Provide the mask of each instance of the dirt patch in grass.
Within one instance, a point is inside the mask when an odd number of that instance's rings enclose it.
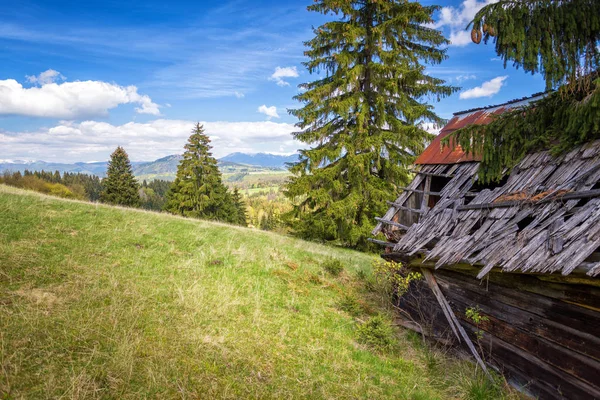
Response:
[[[14,292],[14,294],[29,301],[30,302],[36,305],[45,307],[50,309],[57,305],[61,303],[61,299],[53,293],[42,289],[36,288],[22,288]]]

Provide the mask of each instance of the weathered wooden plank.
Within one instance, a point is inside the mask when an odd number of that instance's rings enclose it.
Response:
[[[537,382],[543,382],[544,387],[554,387],[555,393],[549,393],[544,389],[544,396],[553,396],[551,397],[541,397],[542,393],[538,393],[541,399],[560,399],[579,400],[600,399],[600,390],[568,374],[557,368],[547,364],[536,357],[522,350],[510,343],[488,334],[487,332],[483,332],[483,336],[480,342],[486,353],[490,353],[490,342],[491,344],[491,352],[493,356],[504,368],[509,369],[517,370],[524,376],[530,377],[530,385],[535,393],[539,387]],[[471,335],[471,337],[475,337],[476,328],[469,324],[465,324],[465,328]]]
[[[374,219],[384,224],[393,226],[404,230],[408,230],[408,227],[405,225],[398,223],[394,221],[388,220],[381,218],[377,217]]]
[[[455,175],[452,174],[448,174],[440,173],[429,172],[417,170],[410,170],[410,172],[426,176],[436,177],[451,178]]]
[[[545,310],[546,316],[538,315],[543,312],[533,313],[515,306],[513,301],[507,297],[501,299],[497,292],[491,293],[474,292],[471,287],[467,289],[463,281],[459,286],[455,281],[451,283],[447,276],[438,276],[439,283],[452,302],[458,302],[468,305],[477,305],[484,313],[492,315],[508,324],[536,336],[596,360],[600,360],[600,338],[584,331],[580,331],[575,328],[564,325],[552,319],[557,315],[550,309]],[[526,306],[521,303],[522,308]]]
[[[410,192],[415,193],[431,195],[440,196],[441,194],[441,192],[435,192],[424,190],[411,189],[406,187],[400,187],[399,189],[401,190]]]
[[[420,214],[424,213],[424,211],[420,209],[418,209],[407,207],[404,206],[394,202],[386,201],[386,204],[395,208],[398,210],[402,210]]]
[[[575,304],[595,310],[600,310],[600,288],[584,284],[573,284],[573,278],[557,276],[558,280],[554,282],[540,281],[545,276],[536,276],[532,275],[503,273],[497,271],[486,275],[486,281],[517,291],[533,293],[561,301]],[[464,264],[455,266],[451,269],[453,272],[475,278],[479,269],[469,265]],[[446,269],[440,269],[443,275]]]
[[[491,315],[485,315],[488,321],[482,321],[479,326],[480,329],[487,332],[491,335],[510,343],[536,357],[542,361],[559,369],[566,373],[584,381],[593,386],[597,385],[600,381],[600,362],[581,355],[568,349],[522,331],[509,324]],[[470,323],[464,316],[465,309],[470,305],[463,303],[456,314],[465,322]]]
[[[371,238],[367,238],[368,241],[373,243],[387,247],[393,248],[395,245],[395,243],[388,242]]]

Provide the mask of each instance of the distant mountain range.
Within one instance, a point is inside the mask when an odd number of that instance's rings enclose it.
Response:
[[[71,164],[61,163],[53,163],[42,161],[0,160],[0,173],[7,171],[22,171],[26,170],[35,171],[54,171],[74,173],[81,173],[105,177],[108,161],[86,163],[80,162]],[[222,171],[232,172],[249,167],[256,167],[272,169],[285,169],[285,163],[297,161],[299,155],[284,156],[265,153],[250,154],[242,153],[232,153],[218,160]],[[134,174],[139,177],[148,178],[172,179],[176,172],[179,161],[183,159],[181,155],[172,155],[150,162],[132,162]]]
[[[237,153],[232,153],[220,159],[220,161],[226,161],[239,164],[252,165],[264,167],[285,168],[287,163],[293,163],[298,161],[298,154],[287,155],[278,155],[266,153],[260,153],[252,154],[236,152]]]

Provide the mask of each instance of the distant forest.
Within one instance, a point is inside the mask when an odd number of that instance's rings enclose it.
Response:
[[[102,190],[102,181],[98,176],[79,173],[70,173],[66,172],[62,174],[58,171],[53,172],[45,171],[31,171],[25,170],[24,173],[18,172],[5,172],[0,177],[0,183],[16,187],[35,191],[64,198],[83,200],[94,202],[100,201],[100,194]],[[170,182],[163,180],[153,180],[148,183],[145,179],[140,185],[141,208],[159,211],[164,205],[166,193],[170,186]]]
[[[102,181],[98,176],[80,173],[37,171],[26,170],[22,173],[5,171],[0,177],[0,183],[16,187],[39,192],[58,197],[96,202],[100,202],[100,194],[103,188]],[[282,216],[292,207],[283,194],[272,188],[265,188],[254,192],[240,191],[246,194],[247,214],[247,221],[250,226],[264,230],[285,232],[286,230]],[[147,210],[162,211],[166,200],[166,195],[172,182],[158,179],[141,181],[139,193],[141,201],[140,207]]]

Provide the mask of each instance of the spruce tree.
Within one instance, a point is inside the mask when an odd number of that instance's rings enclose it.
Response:
[[[236,212],[235,223],[242,226],[247,226],[247,208],[237,187],[235,187],[232,196],[232,200],[235,207]]]
[[[339,19],[325,24],[314,30],[315,37],[306,43],[309,61],[304,64],[310,73],[321,73],[315,81],[300,85],[303,92],[294,98],[305,104],[303,108],[289,111],[300,120],[297,125],[301,130],[293,135],[309,147],[300,151],[300,160],[289,169],[294,175],[284,191],[295,203],[290,220],[296,233],[305,238],[336,241],[347,246],[364,247],[377,216],[383,215],[387,207],[385,201],[394,198],[410,178],[408,167],[432,137],[422,126],[423,122],[443,123],[426,100],[448,96],[458,90],[425,73],[425,64],[437,64],[447,58],[444,47],[448,42],[439,31],[425,26],[432,22],[432,14],[439,8],[403,0],[318,0],[307,9],[324,14],[337,14]]]
[[[217,166],[217,161],[210,152],[211,147],[209,138],[204,132],[203,126],[197,122],[185,147],[183,158],[179,163],[176,178],[170,187],[164,209],[172,213],[190,217],[217,220],[235,223],[237,215],[231,196],[222,182],[221,174]]]
[[[102,191],[100,194],[100,201],[105,203],[133,207],[138,207],[141,203],[138,190],[139,186],[134,176],[128,155],[123,148],[119,146],[111,155],[107,171],[107,177],[102,180]]]

